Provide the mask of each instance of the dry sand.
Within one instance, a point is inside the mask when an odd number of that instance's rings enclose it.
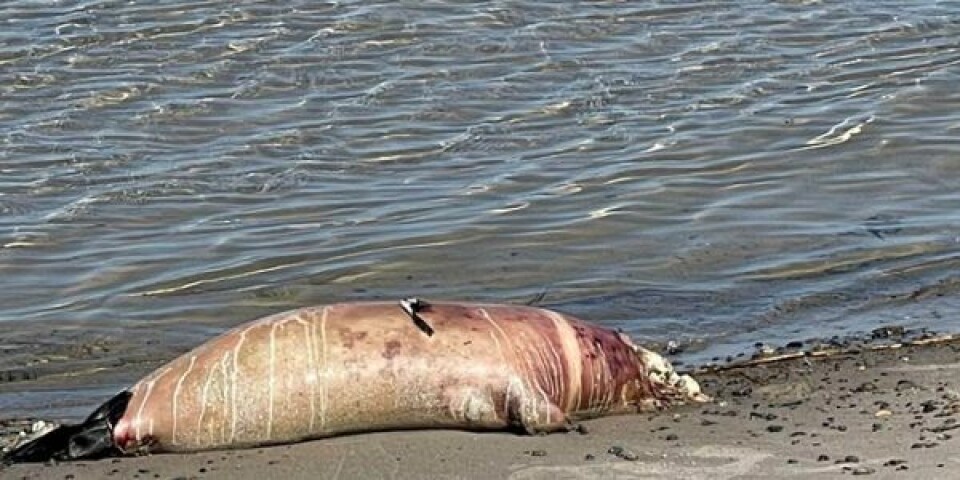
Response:
[[[960,456],[954,436],[960,433],[960,386],[955,379],[960,371],[960,343],[949,343],[780,361],[761,365],[740,367],[698,376],[708,392],[717,397],[713,404],[685,407],[654,415],[610,417],[585,422],[586,432],[532,437],[508,434],[447,431],[394,432],[358,435],[269,448],[189,454],[168,454],[44,465],[13,465],[0,470],[0,479],[162,478],[234,479],[399,478],[504,478],[527,479],[630,478],[686,479],[837,478],[862,475],[871,478],[960,478]]]

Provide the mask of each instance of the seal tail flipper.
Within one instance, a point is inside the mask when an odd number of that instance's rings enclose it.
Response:
[[[2,464],[37,462],[44,462],[49,460],[62,458],[68,447],[71,436],[81,430],[81,425],[62,425],[37,438],[15,448],[2,457]]]
[[[63,425],[37,438],[15,448],[2,458],[2,463],[44,462],[52,459],[59,460],[103,457],[120,452],[113,442],[113,427],[123,415],[132,394],[127,390],[116,395],[97,409],[81,424]]]

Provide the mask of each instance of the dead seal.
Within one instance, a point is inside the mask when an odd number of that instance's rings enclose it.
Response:
[[[302,441],[348,433],[404,429],[516,430],[532,434],[569,430],[576,421],[593,417],[660,409],[676,403],[707,400],[693,379],[677,374],[663,357],[633,344],[626,335],[557,312],[528,306],[457,303],[428,303],[414,298],[399,302],[348,303],[299,309],[262,318],[232,329],[163,366],[102,405],[83,424],[62,426],[10,452],[4,460],[13,462],[96,457],[137,452],[178,452],[247,447]]]

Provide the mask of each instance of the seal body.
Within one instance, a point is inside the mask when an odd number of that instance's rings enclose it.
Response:
[[[430,325],[430,335],[413,324],[410,314],[395,303],[371,302],[305,308],[274,315],[237,327],[166,364],[134,385],[124,412],[112,428],[113,444],[122,450],[179,451],[242,447],[291,442],[355,432],[423,428],[451,428],[471,430],[519,429],[533,434],[568,429],[574,420],[660,408],[681,400],[703,400],[695,381],[677,375],[660,356],[633,345],[625,335],[553,311],[523,306],[455,303],[424,304],[414,316]]]

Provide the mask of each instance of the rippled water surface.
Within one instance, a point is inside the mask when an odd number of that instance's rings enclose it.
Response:
[[[238,322],[291,307],[341,300],[420,297],[525,302],[545,293],[540,303],[622,328],[644,341],[704,341],[703,357],[764,342],[859,332],[890,323],[960,331],[960,1],[489,2],[43,1],[22,0],[0,7],[0,370],[37,369],[51,409],[82,403],[130,380],[122,374],[90,375],[95,394],[63,395],[58,379],[164,360]],[[12,411],[38,400],[9,380],[0,399]]]

